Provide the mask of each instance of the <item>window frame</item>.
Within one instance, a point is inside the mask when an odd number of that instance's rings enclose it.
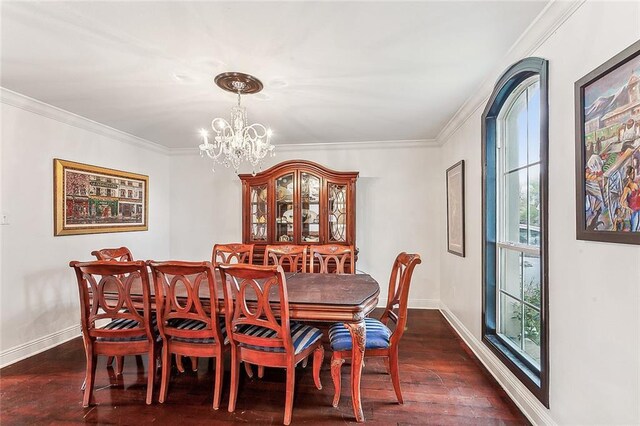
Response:
[[[511,66],[500,78],[496,84],[482,115],[482,241],[482,341],[500,360],[548,409],[549,405],[549,330],[548,305],[548,63],[546,59],[531,57],[522,60]],[[520,353],[516,351],[497,334],[497,295],[499,260],[497,220],[499,214],[497,201],[498,191],[497,180],[498,165],[497,144],[500,128],[498,121],[507,102],[524,81],[536,75],[539,77],[540,91],[540,216],[540,268],[541,304],[540,308],[541,330],[540,366],[539,370]]]

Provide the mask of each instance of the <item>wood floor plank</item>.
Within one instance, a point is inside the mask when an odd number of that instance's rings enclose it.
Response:
[[[106,357],[98,360],[95,396],[98,405],[83,409],[80,387],[84,377],[84,356],[82,342],[79,338],[0,370],[0,424],[129,424],[138,425],[150,423],[174,424],[282,424],[285,395],[285,376],[283,370],[267,369],[263,379],[250,379],[243,374],[240,382],[236,413],[227,413],[229,375],[226,371],[221,410],[212,410],[213,374],[207,359],[199,359],[198,372],[188,371],[182,374],[173,369],[167,401],[147,406],[145,400],[147,370],[146,363],[138,364],[135,357],[126,357],[123,375],[117,378],[112,369],[106,367]],[[450,327],[438,310],[410,310],[407,330],[400,345],[400,375],[405,405],[397,404],[391,381],[381,360],[366,359],[362,380],[362,395],[363,409],[368,425],[528,425],[528,421]],[[354,423],[348,383],[350,365],[343,365],[342,397],[338,408],[332,407],[333,387],[329,369],[330,351],[328,346],[321,374],[323,389],[319,391],[314,386],[311,368],[297,370],[292,424],[335,424]],[[158,380],[155,397],[157,402]]]

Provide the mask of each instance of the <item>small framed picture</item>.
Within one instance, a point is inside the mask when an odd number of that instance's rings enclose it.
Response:
[[[575,85],[576,133],[577,239],[632,244],[640,244],[640,40],[579,80]]]
[[[447,248],[450,253],[463,257],[465,256],[465,212],[464,207],[465,187],[464,182],[465,180],[464,161],[463,159],[446,170],[447,219]]]
[[[54,236],[135,231],[148,231],[148,176],[63,160],[54,158]]]

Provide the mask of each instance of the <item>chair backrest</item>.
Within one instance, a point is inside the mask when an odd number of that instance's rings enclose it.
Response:
[[[293,353],[293,347],[290,330],[288,299],[285,276],[281,266],[232,265],[226,264],[220,266],[223,284],[228,335],[233,345],[237,343],[254,346],[282,348],[288,353]],[[251,326],[259,326],[272,330],[276,333],[276,337],[268,337],[252,336],[242,333],[242,329]],[[276,310],[280,312],[278,317],[274,314]]]
[[[318,261],[319,267],[319,273],[355,274],[354,261],[354,247],[352,246],[330,244],[328,245],[311,246],[310,272],[315,272],[314,263]]]
[[[408,297],[413,271],[416,265],[421,264],[421,259],[419,254],[409,254],[402,252],[395,259],[391,273],[388,292],[388,301],[380,320],[389,327],[389,321],[394,322],[395,326],[391,338],[392,344],[398,342],[402,336],[406,325],[407,317],[407,305]]]
[[[91,255],[95,256],[97,260],[112,261],[116,261],[120,262],[127,261],[134,261],[131,251],[126,247],[121,247],[119,248],[107,248],[94,251],[91,252]]]
[[[73,261],[69,265],[75,269],[79,291],[81,314],[81,326],[85,340],[91,338],[129,338],[146,336],[148,340],[153,341],[153,334],[151,326],[151,310],[149,277],[145,263],[141,261],[124,262],[104,261],[83,262]],[[110,320],[134,321],[138,323],[133,327],[100,328],[96,327],[96,321],[105,319]],[[142,295],[142,309],[133,302],[132,294]]]
[[[216,268],[221,264],[235,263],[246,264],[251,264],[253,261],[253,255],[254,245],[252,244],[228,243],[230,244],[215,244],[213,248],[212,257],[212,263]]]
[[[151,269],[154,283],[158,330],[163,339],[173,338],[212,339],[218,344],[223,344],[223,336],[218,319],[216,285],[216,275],[212,262],[195,262],[173,261],[162,262],[148,261],[147,263]],[[193,320],[189,327],[184,327],[184,322],[179,320]],[[209,305],[208,310],[204,305]],[[182,322],[182,327],[177,326]]]
[[[307,270],[307,246],[303,245],[267,245],[265,250],[264,261],[264,265],[280,265],[286,272],[300,272],[305,273]]]

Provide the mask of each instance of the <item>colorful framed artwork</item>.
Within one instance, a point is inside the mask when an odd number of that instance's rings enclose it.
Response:
[[[148,176],[63,160],[54,158],[54,236],[100,233],[139,231],[148,231]]]
[[[464,205],[464,182],[465,178],[464,161],[463,159],[446,170],[447,217],[447,248],[450,253],[463,257],[465,256],[465,225],[464,220],[465,216]]]
[[[638,41],[575,83],[576,132],[577,238],[583,240],[636,244],[640,244],[640,41]]]

